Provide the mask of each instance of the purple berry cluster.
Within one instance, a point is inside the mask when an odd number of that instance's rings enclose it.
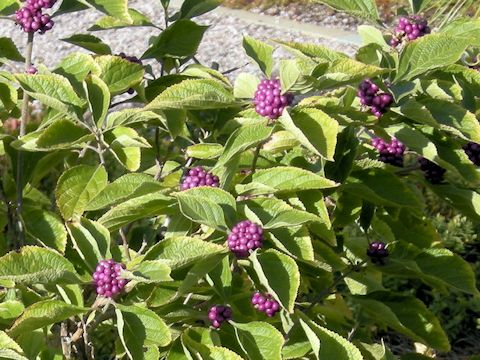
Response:
[[[186,190],[197,187],[202,186],[219,187],[219,178],[211,173],[207,172],[203,167],[199,166],[189,170],[188,175],[184,179],[181,185],[181,190]]]
[[[224,321],[228,321],[232,316],[232,310],[229,306],[223,305],[215,305],[210,308],[208,315],[208,317],[213,327],[218,329]]]
[[[368,248],[367,251],[367,256],[369,256],[372,262],[376,264],[384,264],[384,260],[389,254],[388,250],[385,243],[379,241],[375,241],[371,243],[370,243]]]
[[[279,303],[273,298],[271,294],[267,294],[263,295],[259,292],[255,292],[252,296],[251,301],[252,305],[259,311],[266,313],[267,316],[272,317],[279,311],[280,307]]]
[[[16,22],[20,25],[24,32],[31,33],[38,32],[42,34],[49,30],[53,28],[54,23],[48,14],[43,14],[42,10],[50,8],[55,4],[56,0],[27,0],[23,7],[16,11]]]
[[[127,280],[120,277],[120,274],[123,269],[125,269],[125,265],[120,263],[116,263],[112,258],[108,260],[103,260],[97,265],[96,270],[93,275],[94,283],[96,290],[97,294],[102,296],[111,298],[117,295],[122,291],[126,284]]]
[[[377,137],[372,139],[372,145],[376,148],[379,153],[379,160],[385,163],[395,166],[399,167],[403,167],[403,160],[404,154],[406,147],[401,142],[394,138],[392,140],[389,144],[382,139]]]
[[[378,118],[380,118],[382,114],[386,112],[391,104],[393,103],[393,98],[389,93],[379,92],[380,88],[369,79],[365,79],[360,85],[357,93],[360,99],[360,103],[364,106],[369,106],[373,114]]]
[[[473,162],[476,166],[480,166],[480,144],[472,142],[470,142],[464,146],[463,147],[464,150],[471,162]]]
[[[31,65],[31,67],[30,65],[26,71],[27,74],[36,74],[38,73],[38,69],[35,66]]]
[[[130,56],[126,55],[123,51],[116,56],[122,57],[120,58],[127,60],[132,63],[137,63],[135,64],[143,65],[142,61],[135,56]]]
[[[243,220],[245,221],[240,222],[233,227],[230,234],[228,236],[228,245],[230,249],[236,256],[240,258],[247,257],[249,254],[249,252],[262,247],[263,243],[263,231],[262,227],[248,220]]]
[[[262,116],[267,117],[270,119],[276,119],[280,117],[285,107],[289,106],[293,100],[293,94],[289,93],[281,94],[281,85],[279,79],[264,79],[259,84],[255,93],[254,102],[255,108],[257,113]]]
[[[421,16],[417,15],[413,15],[406,17],[400,17],[397,25],[394,31],[394,35],[390,41],[390,45],[393,47],[397,47],[403,40],[412,41],[418,38],[430,33],[431,29],[429,28],[427,20]]]
[[[420,168],[424,174],[426,180],[432,184],[439,184],[443,181],[446,170],[433,162],[423,157],[422,157],[418,159],[420,166]]]

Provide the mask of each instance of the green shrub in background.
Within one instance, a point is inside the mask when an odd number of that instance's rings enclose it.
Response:
[[[273,41],[293,54],[293,58],[274,62],[272,45],[245,36],[243,46],[267,79],[240,73],[233,83],[222,73],[191,61],[207,28],[191,20],[219,5],[216,1],[185,1],[179,11],[172,12],[163,31],[122,0],[61,1],[57,2],[0,0],[2,16],[14,16],[26,32],[27,54],[20,54],[11,39],[1,38],[0,59],[6,64],[25,61],[25,73],[0,71],[2,135],[1,238],[3,246],[0,261],[0,357],[13,359],[98,358],[157,359],[396,359],[377,334],[388,328],[427,348],[425,353],[447,352],[452,348],[444,326],[455,329],[456,313],[438,317],[438,296],[457,293],[474,302],[480,298],[473,267],[462,256],[474,234],[466,230],[454,247],[431,218],[431,204],[447,204],[463,215],[451,218],[476,227],[480,218],[476,145],[480,142],[480,125],[477,120],[480,73],[462,61],[468,48],[480,45],[480,22],[461,18],[428,35],[412,33],[424,20],[408,17],[409,30],[397,27],[395,48],[390,47],[391,35],[369,25],[359,28],[364,44],[353,58],[319,45]],[[89,31],[64,40],[88,49],[93,54],[71,53],[54,70],[30,61],[37,32],[52,31],[50,17],[93,7],[106,13]],[[156,32],[141,59],[114,52],[91,32],[95,30],[142,25]],[[336,6],[377,23],[379,14],[372,1],[360,0]],[[30,99],[38,100],[44,110],[37,120],[30,117]],[[403,359],[422,358],[420,354],[403,355]],[[119,109],[118,102],[138,107]],[[414,2],[413,13],[421,8],[421,2]],[[160,65],[158,73],[145,63]],[[418,294],[426,288],[430,298]],[[158,4],[168,10],[168,0]]]

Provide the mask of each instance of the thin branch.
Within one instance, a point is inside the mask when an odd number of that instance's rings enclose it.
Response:
[[[260,153],[260,151],[264,143],[263,142],[257,146],[255,150],[254,157],[252,162],[251,171],[252,175],[255,172],[258,160]]]
[[[129,250],[128,242],[125,234],[123,228],[120,228],[119,231],[120,236],[122,240],[125,257],[129,260],[127,261],[131,261],[131,258]]]
[[[310,310],[317,304],[321,301],[322,301],[324,297],[328,295],[347,277],[353,272],[360,271],[365,263],[367,262],[365,261],[364,261],[360,263],[351,267],[351,268],[336,279],[331,286],[326,289],[318,294],[305,311],[309,311]]]
[[[24,160],[24,154],[22,150],[18,150],[17,161],[16,187],[17,207],[17,234],[14,245],[16,249],[18,249],[23,246],[25,236],[24,227],[22,220],[23,198],[23,182]],[[24,90],[23,97],[19,137],[25,136],[26,132],[26,126],[29,115],[29,96]],[[27,40],[25,62],[25,70],[26,72],[31,65],[33,46],[34,32],[29,32]]]
[[[61,323],[61,328],[60,332],[62,351],[63,355],[65,359],[71,359],[71,339],[68,334],[67,325],[65,321]]]

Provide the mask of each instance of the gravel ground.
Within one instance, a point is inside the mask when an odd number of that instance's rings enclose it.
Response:
[[[364,24],[364,21],[344,13],[338,12],[325,5],[319,4],[291,3],[283,6],[279,5],[274,5],[267,8],[255,7],[249,10],[253,12],[268,15],[281,17],[305,23],[315,24],[315,25],[334,28],[339,28],[350,31],[356,31],[358,25]],[[388,24],[392,22],[399,4],[393,4],[389,5],[379,4],[379,10],[381,19]]]
[[[256,66],[247,65],[249,61],[242,48],[242,35],[247,34],[262,40],[273,39],[292,40],[327,45],[332,48],[352,55],[356,47],[329,39],[313,37],[291,29],[282,30],[248,23],[232,16],[221,15],[214,12],[195,18],[198,22],[211,26],[206,33],[198,52],[198,60],[207,66],[216,61],[220,66],[220,70],[224,71],[238,67],[243,67],[240,71],[257,72]],[[89,10],[84,12],[64,15],[55,18],[55,25],[53,30],[35,37],[34,56],[34,64],[42,63],[51,68],[57,64],[63,56],[76,51],[83,52],[87,51],[73,45],[57,40],[78,33],[86,33],[85,29],[89,27],[102,15],[97,12]],[[147,49],[149,38],[158,34],[158,30],[150,27],[138,27],[132,28],[93,32],[93,34],[101,39],[111,47],[114,53],[124,52],[130,55],[140,56]],[[157,25],[162,26],[163,13],[158,0],[131,0],[129,5],[150,17]],[[0,30],[0,36],[11,36],[19,48],[23,49],[26,37],[13,22],[4,22]],[[276,57],[283,57],[287,54],[282,50],[276,51]]]

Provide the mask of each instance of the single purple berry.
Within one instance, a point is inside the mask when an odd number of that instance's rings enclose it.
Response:
[[[240,222],[233,227],[230,234],[228,235],[227,242],[230,249],[237,257],[242,258],[247,257],[251,251],[252,251],[263,246],[263,230],[260,225],[255,224],[248,220]]]
[[[97,294],[106,297],[113,297],[120,294],[127,282],[126,279],[121,278],[120,273],[125,268],[125,264],[117,263],[112,259],[100,261],[92,275],[96,289]]]
[[[38,69],[35,66],[31,65],[26,71],[26,73],[31,74],[36,74],[38,73]]]
[[[208,313],[208,317],[213,327],[219,329],[222,323],[231,319],[232,315],[232,310],[229,306],[223,305],[216,305],[211,307]]]
[[[420,168],[424,174],[426,180],[432,184],[439,184],[443,182],[444,178],[444,174],[446,173],[446,169],[443,168],[431,161],[423,157],[419,157],[418,161],[420,165]]]
[[[463,149],[470,160],[473,163],[477,166],[480,166],[480,144],[474,142],[470,142],[464,146],[463,145]]]
[[[208,172],[202,167],[198,166],[199,167],[192,168],[185,177],[183,181],[180,186],[181,190],[186,190],[197,187],[202,186],[219,187],[220,182],[218,177]]]
[[[293,94],[289,93],[282,94],[280,80],[278,79],[264,79],[259,84],[255,93],[254,100],[255,109],[258,114],[264,117],[268,117],[270,119],[276,119],[280,117],[285,107],[289,106],[293,101]]]
[[[385,243],[379,241],[375,241],[371,243],[370,243],[368,248],[367,251],[367,256],[369,256],[372,262],[378,264],[384,264],[384,259],[389,256],[389,253]]]
[[[251,302],[255,309],[261,312],[264,312],[267,316],[272,317],[280,310],[280,304],[275,300],[271,294],[262,294],[258,291],[253,294],[251,298]]]

